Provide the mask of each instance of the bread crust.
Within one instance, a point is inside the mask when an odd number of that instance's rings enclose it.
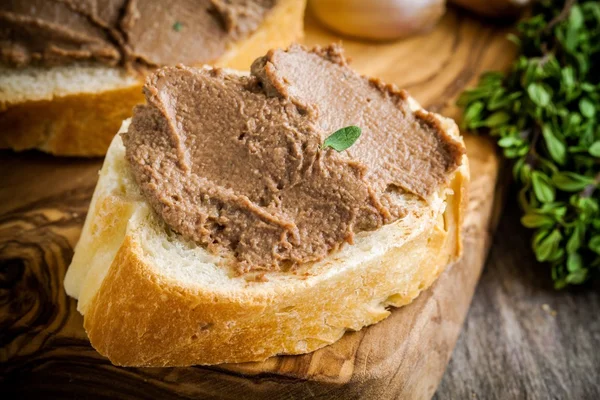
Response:
[[[322,266],[305,271],[306,275],[294,275],[290,285],[276,280],[277,276],[266,275],[275,282],[251,281],[223,289],[220,283],[204,284],[204,275],[190,284],[157,268],[160,255],[155,249],[162,244],[142,239],[149,228],[160,238],[168,237],[138,189],[125,158],[125,151],[120,137],[116,137],[107,156],[73,260],[65,279],[65,288],[68,294],[78,299],[78,309],[84,316],[84,326],[94,348],[118,366],[179,366],[259,361],[275,355],[307,353],[337,341],[347,330],[357,330],[386,318],[390,313],[388,306],[398,307],[408,304],[431,285],[447,266],[459,258],[462,250],[461,229],[466,210],[469,175],[468,158],[464,155],[462,164],[440,191],[436,201],[412,203],[417,211],[398,221],[404,223],[394,231],[387,231],[374,240],[383,239],[392,244],[383,251],[364,249],[369,255],[350,268],[344,268],[347,259],[339,252],[327,258]],[[432,114],[452,137],[461,140],[454,121]],[[172,258],[169,247],[167,263],[181,271],[180,258]],[[416,112],[422,108],[409,97],[411,109]],[[237,278],[224,276],[226,285]],[[120,130],[127,130],[127,121]]]
[[[129,116],[133,107],[144,100],[142,92],[143,81],[141,78],[136,84],[118,89],[94,93],[86,92],[56,97],[51,100],[35,101],[31,100],[12,104],[0,103],[0,149],[8,148],[19,151],[30,149],[38,149],[55,155],[68,156],[101,156],[105,154],[115,132],[119,129],[121,122]],[[225,67],[246,69],[254,59],[272,48],[285,46],[303,35],[303,19],[305,0],[281,0],[266,17],[258,30],[245,40],[238,43],[213,64]]]
[[[116,365],[131,366],[181,366],[238,362],[259,361],[278,354],[298,354],[310,352],[336,341],[348,330],[357,330],[386,318],[390,313],[386,306],[398,307],[409,303],[432,284],[446,266],[460,255],[460,224],[466,198],[467,168],[460,168],[449,185],[455,191],[447,199],[447,207],[442,220],[412,240],[359,268],[310,288],[271,296],[221,296],[209,291],[188,288],[157,274],[143,259],[143,252],[133,235],[126,236],[100,288],[90,303],[85,315],[84,326],[94,348]],[[420,259],[418,265],[410,265],[409,260]]]
[[[3,128],[0,134],[0,148],[9,148],[19,151],[35,148],[51,154],[65,156],[97,156],[104,155],[122,120],[130,116],[134,105],[144,101],[141,84],[95,94],[89,93],[82,93],[55,98],[51,100],[29,101],[9,107],[6,111],[0,113],[0,124]]]
[[[311,285],[273,291],[240,290],[231,292],[217,292],[208,288],[186,285],[156,271],[146,256],[137,231],[135,210],[148,208],[143,199],[113,188],[96,190],[86,224],[65,284],[68,293],[80,298],[78,309],[84,313],[84,326],[94,348],[116,365],[131,366],[180,366],[255,361],[260,361],[274,355],[308,353],[336,341],[348,330],[357,330],[386,318],[391,313],[386,307],[406,305],[432,284],[448,264],[456,260],[461,254],[460,230],[467,200],[468,162],[465,155],[463,164],[448,183],[445,211],[430,222],[417,219],[416,224],[430,224],[415,237],[356,268],[326,277]],[[98,290],[88,287],[73,288],[85,280],[76,269],[94,262],[89,274],[95,275],[90,281],[100,282]],[[118,249],[105,273],[100,271],[108,249]],[[263,284],[249,281],[248,286]],[[114,162],[109,155],[107,162]]]

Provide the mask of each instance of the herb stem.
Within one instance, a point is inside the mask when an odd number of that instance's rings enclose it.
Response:
[[[544,29],[544,32],[547,33],[551,32],[552,28],[556,25],[564,20],[569,16],[571,8],[572,8],[576,1],[577,0],[566,0],[564,5],[563,8],[560,13],[553,18],[546,26]]]
[[[589,184],[581,191],[580,196],[586,198],[588,198],[592,196],[600,182],[600,172],[594,177],[594,182]]]
[[[530,166],[532,170],[537,165],[538,155],[536,149],[537,143],[541,134],[541,130],[540,125],[536,123],[533,129],[533,137],[530,143],[529,149],[525,159],[526,164]]]
[[[553,50],[548,50],[548,48],[547,43],[542,43],[540,48],[543,56],[539,59],[539,66],[542,67],[554,56],[555,56],[555,51]]]

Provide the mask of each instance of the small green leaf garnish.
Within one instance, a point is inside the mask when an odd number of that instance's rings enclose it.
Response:
[[[173,24],[173,30],[177,32],[180,32],[183,27],[183,24],[181,22],[177,21]]]
[[[343,151],[347,149],[352,146],[361,135],[361,128],[354,126],[348,126],[338,130],[326,138],[321,148],[324,149],[329,147],[339,152]]]

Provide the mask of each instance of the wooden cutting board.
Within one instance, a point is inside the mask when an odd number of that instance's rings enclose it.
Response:
[[[462,260],[448,269],[433,286],[408,306],[394,310],[387,320],[358,332],[348,333],[337,343],[308,355],[275,357],[262,363],[186,368],[121,368],[113,366],[89,346],[74,300],[65,295],[62,282],[80,232],[102,160],[60,159],[33,152],[17,154],[0,151],[0,392],[11,397],[141,398],[298,399],[308,398],[347,399],[428,399],[434,394],[452,352],[488,250],[490,235],[496,224],[500,208],[498,179],[499,161],[491,141],[469,135],[466,139],[472,174],[470,198],[464,229],[465,246]],[[377,44],[343,40],[356,69],[408,89],[425,107],[449,116],[459,116],[453,103],[456,96],[484,70],[505,68],[512,58],[513,48],[504,40],[505,30],[477,20],[472,16],[451,10],[436,29],[427,35],[393,43]],[[305,43],[326,44],[340,39],[321,28],[308,16]]]

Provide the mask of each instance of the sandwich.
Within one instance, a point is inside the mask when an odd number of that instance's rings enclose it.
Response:
[[[110,145],[80,238],[65,279],[66,292],[78,300],[77,310],[84,316],[84,326],[93,348],[119,366],[179,366],[258,361],[277,355],[307,353],[337,341],[347,330],[359,330],[390,316],[390,308],[406,305],[431,285],[443,270],[461,255],[461,227],[466,201],[469,170],[463,141],[453,120],[425,111],[407,92],[377,79],[365,77],[352,70],[340,46],[308,48],[295,44],[284,50],[271,50],[251,64],[250,74],[213,67],[163,67],[148,77],[144,89],[147,104],[136,106],[131,119],[125,121]],[[343,144],[348,135],[356,142]]]
[[[36,149],[57,155],[76,156],[103,156],[122,121],[129,116],[134,105],[143,102],[142,86],[146,75],[160,66],[179,64],[198,65],[211,64],[243,69],[270,48],[288,45],[302,35],[305,0],[174,0],[167,3],[151,0],[122,0],[110,1],[15,0],[0,3],[0,127],[0,147],[17,150]]]

